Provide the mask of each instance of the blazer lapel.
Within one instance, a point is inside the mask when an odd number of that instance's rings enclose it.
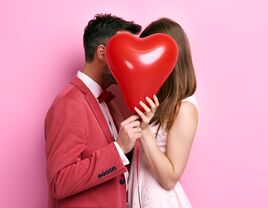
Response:
[[[114,142],[114,140],[111,133],[107,123],[100,107],[97,100],[96,99],[92,93],[84,83],[77,77],[75,77],[71,82],[71,84],[75,85],[77,87],[85,94],[86,98],[88,104],[95,116],[106,137],[106,138],[109,143]]]

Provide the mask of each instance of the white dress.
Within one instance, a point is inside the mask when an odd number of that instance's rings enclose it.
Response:
[[[140,146],[139,150],[138,159],[138,178],[137,175],[137,151],[135,147],[134,151],[131,166],[129,179],[128,184],[128,207],[131,208],[190,208],[192,207],[189,201],[179,180],[175,186],[172,190],[166,190],[161,187],[153,175],[153,173],[150,169],[141,146]],[[160,128],[156,139],[161,151],[165,153],[166,151],[166,143],[167,135],[165,131],[161,128]],[[197,108],[199,110],[197,101],[195,95],[193,95],[181,101],[188,101],[194,104]],[[150,128],[153,134],[155,134],[158,126],[154,126],[150,125]]]

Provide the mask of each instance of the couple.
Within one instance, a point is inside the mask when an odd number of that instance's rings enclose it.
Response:
[[[192,207],[179,181],[187,161],[198,123],[198,106],[194,93],[196,89],[196,80],[192,62],[189,44],[186,35],[179,24],[167,18],[163,18],[151,23],[139,36],[145,37],[155,33],[164,33],[169,35],[177,42],[179,49],[179,57],[176,65],[168,78],[157,93],[152,99],[146,97],[147,103],[140,102],[139,105],[144,109],[144,113],[135,108],[136,114],[124,119],[114,102],[113,95],[105,90],[109,86],[116,83],[106,64],[105,55],[105,46],[108,40],[119,31],[126,31],[137,35],[141,29],[140,25],[109,14],[102,14],[89,21],[84,31],[83,40],[85,55],[85,65],[82,72],[78,71],[77,75],[56,97],[46,115],[45,128],[47,167],[47,176],[49,192],[49,208],[123,208],[127,207],[138,208],[187,208]]]

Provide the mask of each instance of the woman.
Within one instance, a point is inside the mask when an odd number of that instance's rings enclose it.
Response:
[[[196,89],[196,81],[189,44],[188,40],[185,33],[179,24],[167,18],[162,18],[153,22],[144,30],[140,36],[142,38],[155,33],[164,33],[169,35],[177,42],[179,50],[179,55],[178,60],[171,74],[153,99],[146,98],[148,105],[142,102],[139,103],[146,113],[142,113],[136,106],[135,110],[141,118],[142,135],[138,144],[135,148],[132,161],[129,180],[128,193],[128,199],[129,207],[135,208],[139,207],[146,208],[189,208],[191,205],[179,181],[187,162],[198,123],[198,105],[194,93]]]

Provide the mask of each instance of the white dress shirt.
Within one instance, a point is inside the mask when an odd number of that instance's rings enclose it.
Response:
[[[128,159],[125,155],[123,151],[120,147],[118,143],[116,141],[118,137],[118,133],[114,123],[108,107],[106,103],[105,102],[99,103],[99,100],[98,102],[97,98],[101,93],[103,90],[100,85],[91,78],[85,74],[80,71],[77,72],[77,77],[87,86],[92,93],[96,99],[102,111],[106,121],[108,125],[112,135],[115,141],[114,143],[117,150],[124,165],[128,165],[129,164],[129,160]],[[126,183],[127,185],[128,173],[129,172],[125,172],[124,175],[125,175]]]

